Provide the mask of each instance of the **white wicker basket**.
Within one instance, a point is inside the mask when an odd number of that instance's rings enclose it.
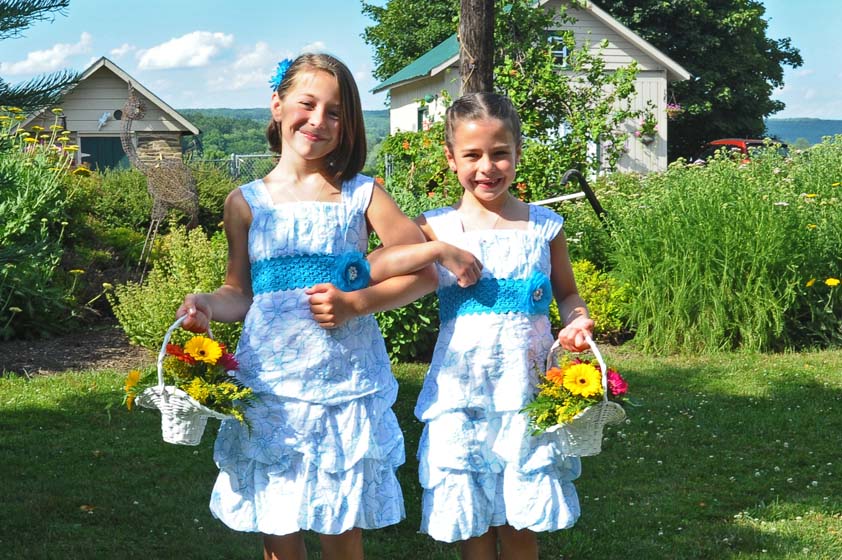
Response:
[[[618,423],[625,419],[626,415],[622,407],[617,403],[608,400],[607,367],[594,341],[588,336],[587,341],[600,367],[602,377],[603,401],[589,407],[574,417],[570,422],[553,426],[547,429],[546,433],[555,433],[563,454],[571,456],[592,456],[600,453],[603,435],[603,429],[605,425]],[[550,350],[547,357],[546,371],[556,364],[556,354],[561,348],[556,340]]]
[[[209,417],[213,417],[221,420],[232,417],[212,410],[204,406],[177,387],[170,385],[165,385],[163,373],[163,363],[166,356],[166,347],[174,330],[178,328],[186,318],[186,314],[175,321],[166,332],[157,360],[158,385],[145,390],[136,397],[135,403],[140,406],[159,409],[162,415],[162,432],[163,440],[168,443],[194,446],[199,444]],[[212,338],[210,329],[207,334]]]

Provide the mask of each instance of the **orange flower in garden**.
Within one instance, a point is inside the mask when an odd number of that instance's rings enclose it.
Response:
[[[404,150],[409,150],[410,146],[409,142],[406,140],[405,140],[402,142],[402,146]]]
[[[546,372],[545,376],[547,380],[559,385],[563,384],[564,374],[562,369],[558,367],[552,367]]]

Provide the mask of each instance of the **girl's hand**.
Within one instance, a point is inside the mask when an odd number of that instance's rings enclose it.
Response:
[[[329,329],[337,328],[357,314],[352,304],[353,298],[346,292],[340,290],[330,283],[322,283],[309,288],[305,292],[309,297],[310,309],[314,319],[322,328]]]
[[[481,262],[471,253],[467,251],[446,243],[442,243],[441,254],[439,258],[440,263],[457,277],[457,284],[461,287],[467,287],[473,285],[479,280],[483,266]]]
[[[573,352],[580,352],[590,349],[586,339],[588,337],[593,337],[593,331],[594,321],[586,316],[579,316],[574,319],[559,332],[558,337],[558,342],[565,350]]]
[[[210,307],[202,294],[188,294],[179,308],[176,313],[176,318],[188,315],[181,327],[186,330],[197,333],[202,333],[207,332],[212,314]]]

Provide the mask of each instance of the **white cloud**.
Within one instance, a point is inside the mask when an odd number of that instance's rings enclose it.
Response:
[[[805,90],[803,95],[803,99],[808,100],[810,100],[816,97],[816,90],[811,88],[809,88]]]
[[[245,90],[250,88],[260,91],[264,88],[266,92],[271,92],[268,83],[278,62],[285,58],[293,58],[294,54],[290,52],[283,54],[273,50],[267,42],[257,42],[253,47],[242,52],[230,66],[220,68],[214,73],[214,77],[210,79],[208,85],[209,89],[217,91],[232,90]]]
[[[72,56],[89,52],[91,48],[92,38],[91,33],[83,32],[78,43],[68,44],[59,43],[48,49],[30,52],[24,61],[9,63],[4,62],[0,63],[0,72],[11,75],[26,74],[36,74],[55,71],[71,66],[67,61]]]
[[[222,49],[230,47],[233,43],[234,35],[201,31],[195,31],[148,49],[138,51],[138,67],[145,70],[160,69],[168,69],[184,67],[200,67],[208,65],[213,57],[217,55]]]
[[[234,69],[252,69],[263,68],[268,71],[272,68],[274,64],[280,60],[271,48],[268,43],[260,41],[256,44],[253,49],[248,51],[237,58],[233,65]]]
[[[813,69],[803,69],[796,72],[795,75],[799,77],[807,77],[815,74],[815,70]]]
[[[323,53],[327,52],[327,49],[325,43],[321,41],[317,41],[312,43],[307,44],[301,47],[300,53]]]
[[[115,58],[120,58],[131,52],[137,50],[136,46],[125,43],[119,47],[115,48],[110,51],[110,55]]]

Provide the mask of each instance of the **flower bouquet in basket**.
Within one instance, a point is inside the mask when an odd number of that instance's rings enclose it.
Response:
[[[143,407],[160,409],[162,416],[162,433],[164,441],[175,444],[198,445],[209,417],[221,419],[233,418],[245,423],[244,408],[250,404],[252,389],[242,386],[229,372],[237,370],[238,365],[232,354],[228,353],[224,345],[219,343],[209,336],[195,336],[182,346],[169,343],[171,333],[184,322],[184,316],[173,324],[166,333],[157,361],[157,385],[152,374],[144,378],[139,370],[134,370],[128,374],[124,388],[125,393],[124,402],[130,410],[136,404]]]
[[[556,341],[548,353],[546,369],[540,380],[536,397],[522,411],[528,415],[534,436],[545,432],[557,435],[563,454],[575,456],[588,456],[600,453],[603,427],[607,424],[620,423],[625,417],[624,404],[628,403],[628,384],[617,371],[606,367],[601,355],[593,340],[587,339],[595,359],[590,360],[564,353],[560,360],[558,356],[561,349]]]

